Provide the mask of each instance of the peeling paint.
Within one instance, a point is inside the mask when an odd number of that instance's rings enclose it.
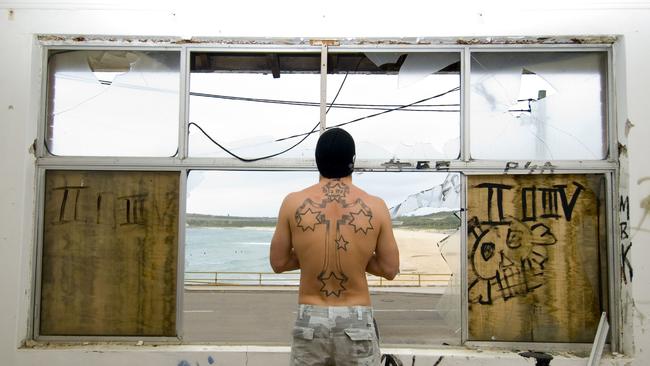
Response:
[[[625,123],[625,136],[628,137],[629,135],[630,130],[635,126],[628,118]]]
[[[434,38],[421,37],[415,38],[406,37],[402,38],[335,38],[327,40],[328,44],[347,46],[362,46],[366,45],[379,46],[409,46],[418,45],[422,46],[441,45],[518,45],[545,44],[614,44],[618,37],[611,36],[571,37],[559,37],[539,36],[537,37],[485,37],[463,38],[454,37]],[[36,38],[41,42],[72,44],[81,43],[106,43],[155,44],[182,45],[186,44],[223,45],[280,45],[309,46],[314,47],[315,44],[320,44],[325,40],[314,38],[230,38],[196,37],[189,38],[173,37],[149,37],[127,36],[120,37],[101,35],[40,35]]]

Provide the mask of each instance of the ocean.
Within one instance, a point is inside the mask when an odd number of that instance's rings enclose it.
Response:
[[[204,274],[192,274],[187,272],[219,272],[218,279],[220,283],[239,284],[259,284],[260,280],[264,284],[297,284],[297,275],[261,275],[256,273],[269,273],[273,272],[269,262],[269,256],[270,242],[274,232],[274,228],[227,227],[186,227],[185,268],[187,283],[189,279],[212,281],[215,276]],[[253,272],[256,274],[236,275],[229,275],[228,272]],[[287,279],[293,279],[293,281],[284,281]]]
[[[272,272],[269,262],[269,255],[270,243],[274,230],[273,228],[235,228],[213,227],[186,227],[185,271],[236,272]]]

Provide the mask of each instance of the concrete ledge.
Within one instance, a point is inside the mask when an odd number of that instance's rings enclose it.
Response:
[[[222,366],[286,366],[289,362],[290,347],[236,346],[216,346],[204,345],[160,346],[110,345],[90,344],[69,346],[51,345],[19,350],[17,359],[26,360],[18,364],[49,364],[58,360],[67,364],[116,365],[140,365],[144,363],[175,366],[215,365]],[[470,350],[462,348],[432,349],[387,348],[382,350],[383,354],[393,355],[402,361],[403,366],[430,366],[483,365],[487,366],[528,365],[544,365],[534,358],[526,357],[516,352],[492,350]],[[584,366],[588,358],[575,356],[567,353],[548,353],[552,358],[548,364],[552,366]],[[632,359],[619,355],[603,355],[600,365],[611,366],[631,366]],[[109,353],[113,357],[105,357]]]

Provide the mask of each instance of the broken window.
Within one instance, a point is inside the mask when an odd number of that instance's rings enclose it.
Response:
[[[289,345],[295,313],[299,271],[274,274],[269,263],[269,247],[277,219],[277,213],[285,195],[316,183],[318,176],[312,172],[191,171],[188,180],[185,249],[185,276],[184,339],[189,342],[242,342],[247,343]],[[459,213],[461,189],[459,173],[355,173],[352,178],[355,185],[384,199],[390,208],[396,240],[400,249],[401,272],[392,282],[368,274],[368,282],[383,345],[426,344],[460,344],[460,286],[453,284],[459,281],[460,222]],[[264,322],[264,330],[253,325]],[[205,291],[206,287],[220,291]]]
[[[425,160],[458,158],[460,149],[460,53],[421,53],[417,52],[391,53],[372,52],[360,53],[341,53],[329,52],[327,88],[329,104],[336,98],[334,104],[328,105],[327,127],[340,126],[352,134],[355,139],[357,148],[357,160]]]
[[[196,157],[231,157],[235,155],[243,159],[253,160],[282,152],[281,157],[312,160],[319,130],[320,68],[320,53],[202,53],[192,53],[192,65],[190,83],[189,155]]]
[[[473,52],[471,65],[470,122],[471,157],[478,159],[585,160],[603,159],[607,156],[606,61],[608,55],[604,52]]]
[[[325,128],[340,126],[354,135],[357,149],[355,184],[388,202],[402,256],[401,273],[393,282],[367,276],[384,346],[459,345],[466,341],[590,343],[600,312],[610,310],[608,258],[613,258],[606,228],[608,201],[613,190],[605,178],[616,173],[616,163],[603,162],[597,175],[584,161],[608,157],[607,104],[607,48],[593,48],[535,52],[465,46],[413,48],[358,47],[298,48],[239,46],[232,44],[226,50],[177,45],[173,51],[94,50],[49,49],[45,136],[37,166],[43,174],[39,269],[40,287],[36,337],[61,336],[178,336],[185,342],[289,345],[299,272],[276,274],[270,268],[267,252],[283,196],[318,181],[313,155],[320,128],[320,108],[327,110]],[[508,175],[479,159],[507,162],[516,159],[564,161],[573,174],[516,175],[524,170],[513,168]],[[55,316],[70,300],[81,315]],[[272,322],[263,332],[251,332],[242,322],[256,323]],[[106,267],[121,268],[120,285],[102,271]],[[188,75],[180,75],[180,53],[189,55]],[[472,155],[446,165],[433,160],[456,160],[468,149]],[[327,73],[321,76],[321,56],[327,53]],[[179,111],[187,111],[189,119],[179,124]],[[326,103],[320,106],[321,89],[327,87]],[[172,248],[185,255],[179,263]],[[181,232],[174,240],[173,221]],[[114,172],[102,171],[109,160]],[[184,286],[183,297],[172,286]],[[163,304],[150,301],[152,297],[164,299]],[[468,66],[472,75],[460,75]],[[166,255],[150,257],[152,250]],[[134,239],[138,246],[124,247]],[[461,125],[461,115],[470,119]]]
[[[178,143],[180,74],[179,69],[180,52],[164,51],[135,51],[125,50],[117,51],[64,50],[49,52],[49,65],[48,106],[45,147],[51,155],[96,156],[172,156],[176,154]]]

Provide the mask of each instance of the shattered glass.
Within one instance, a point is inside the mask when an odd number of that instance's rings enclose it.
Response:
[[[483,159],[580,160],[590,159],[594,160],[606,158],[607,153],[606,109],[607,79],[606,68],[607,54],[603,52],[498,52],[476,52],[472,54],[470,104],[470,137],[472,158]]]
[[[353,177],[355,184],[367,191],[376,194],[387,202],[393,223],[393,228],[400,252],[400,277],[388,286],[394,286],[402,293],[404,304],[401,308],[412,313],[404,316],[406,322],[419,325],[408,328],[409,335],[405,335],[397,329],[382,329],[382,320],[393,315],[378,313],[378,320],[384,343],[407,344],[438,344],[461,345],[461,305],[460,262],[461,256],[460,217],[461,177],[459,173],[375,173],[356,173]],[[410,287],[415,279],[414,274],[420,274],[418,286]],[[426,306],[417,305],[420,297],[427,298]]]
[[[327,127],[340,126],[352,134],[356,142],[358,160],[379,160],[385,162],[391,159],[414,160],[455,159],[459,156],[460,116],[460,74],[458,70],[448,67],[460,61],[459,53],[393,53],[365,52],[364,56],[383,71],[378,72],[352,71],[347,75],[342,71],[328,73],[328,101],[332,100],[340,88],[340,92],[334,106],[327,115]]]
[[[190,72],[190,83],[189,155],[193,157],[231,157],[226,150],[246,159],[257,158],[277,153],[289,148],[298,143],[315,127],[314,132],[294,148],[281,155],[280,158],[292,158],[306,160],[313,160],[315,147],[318,136],[320,115],[319,103],[320,99],[320,77],[319,70],[297,72],[283,69],[276,79],[269,71],[263,72],[256,70],[224,70],[209,72]],[[304,58],[315,58],[318,66],[321,54],[306,54]],[[234,66],[239,56],[232,56]],[[242,65],[246,56],[241,56]]]
[[[99,51],[77,50],[73,51],[57,51],[49,56],[50,83],[48,87],[48,120],[46,132],[46,146],[49,152],[56,155],[113,156],[172,156],[176,153],[178,142],[180,76],[179,71],[179,53],[168,51]]]

